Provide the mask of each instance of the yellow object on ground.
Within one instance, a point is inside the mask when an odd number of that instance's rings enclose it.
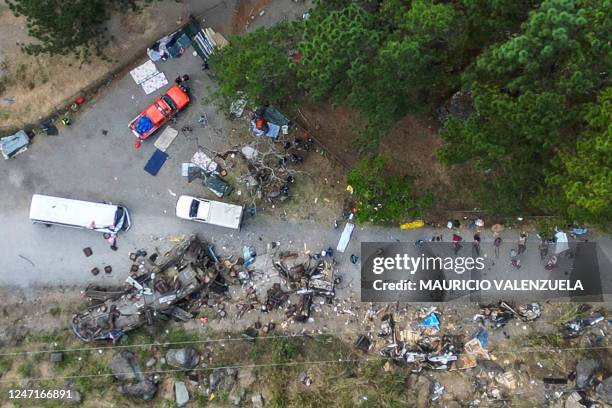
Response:
[[[426,224],[421,220],[416,220],[411,222],[405,223],[400,225],[400,229],[404,230],[415,229],[423,227]]]
[[[352,186],[351,185],[347,185],[346,190],[351,194],[355,193],[354,192],[354,190]]]

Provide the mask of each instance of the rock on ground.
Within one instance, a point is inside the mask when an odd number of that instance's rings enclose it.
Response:
[[[127,350],[121,350],[112,357],[111,366],[112,372],[116,379],[123,381],[128,381],[132,380],[141,381],[143,380],[143,376],[136,359],[135,355],[131,352]]]
[[[184,407],[187,403],[189,400],[189,396],[188,391],[184,382],[180,381],[176,381],[174,385],[176,402],[178,407]]]
[[[213,369],[209,377],[209,387],[211,391],[215,391],[219,388],[223,381],[223,374],[222,369]]]
[[[229,402],[236,406],[241,406],[243,400],[246,393],[246,389],[238,387],[234,387],[233,389],[228,396]]]
[[[169,349],[166,354],[166,360],[167,364],[178,368],[189,369],[193,368],[198,364],[200,356],[193,348],[186,347],[188,348],[174,349]]]
[[[254,408],[263,408],[264,404],[263,398],[261,394],[256,394],[252,396],[251,400],[253,407]]]
[[[61,400],[63,403],[68,404],[80,405],[82,401],[82,396],[80,392],[76,390],[71,389],[70,392],[70,398],[65,398]]]
[[[604,402],[612,405],[612,376],[607,378],[601,383],[597,386],[596,390],[596,394],[599,399]]]
[[[144,380],[134,384],[124,384],[119,386],[119,392],[127,396],[139,398],[146,401],[153,399],[157,390],[157,385],[151,381],[147,380]]]
[[[584,388],[588,387],[592,378],[596,372],[601,366],[599,361],[592,359],[585,359],[578,362],[576,366],[576,384],[577,388]]]

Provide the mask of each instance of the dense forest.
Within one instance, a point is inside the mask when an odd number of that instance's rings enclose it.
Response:
[[[480,190],[472,192],[482,207],[496,215],[511,215],[523,212],[557,215],[568,221],[608,226],[612,218],[612,94],[609,72],[612,68],[612,0],[466,0],[444,1],[420,0],[329,0],[317,2],[304,21],[286,23],[230,39],[232,44],[214,57],[211,65],[220,81],[219,96],[232,100],[241,91],[252,104],[267,103],[285,105],[306,100],[346,105],[368,118],[360,142],[367,147],[363,163],[348,176],[356,183],[364,177],[362,199],[385,196],[388,220],[396,218],[402,207],[418,207],[423,199],[406,199],[410,180],[403,189],[400,179],[374,180],[366,173],[381,166],[376,152],[387,131],[407,114],[437,114],[453,95],[462,94],[470,106],[461,113],[445,115],[439,132],[444,142],[436,157],[447,166],[468,162],[484,174]]]

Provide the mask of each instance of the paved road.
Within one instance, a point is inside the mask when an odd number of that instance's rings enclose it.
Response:
[[[183,73],[190,74],[194,102],[180,118],[177,128],[189,123],[195,130],[188,138],[181,134],[168,150],[170,157],[156,178],[143,171],[143,166],[154,150],[153,141],[147,141],[138,151],[132,147],[133,138],[127,127],[128,122],[159,94],[146,96],[128,75],[110,85],[99,98],[81,112],[73,125],[55,137],[40,136],[28,151],[14,159],[0,163],[0,257],[0,285],[25,287],[55,285],[82,285],[89,282],[122,282],[127,275],[131,264],[127,253],[142,248],[152,251],[156,246],[162,251],[171,244],[169,237],[196,232],[203,238],[213,241],[221,253],[238,255],[243,244],[255,245],[261,254],[269,241],[280,241],[284,247],[317,251],[337,243],[339,231],[332,228],[331,224],[293,223],[259,216],[247,219],[241,233],[232,233],[225,229],[178,220],[174,215],[175,194],[206,195],[201,186],[188,184],[180,175],[180,163],[189,160],[198,144],[214,149],[221,148],[232,126],[214,107],[200,102],[214,84],[200,68],[201,61],[188,52],[180,59],[157,64],[170,80]],[[33,192],[98,201],[106,200],[126,205],[132,213],[133,228],[119,237],[118,252],[112,252],[100,234],[88,231],[32,225],[28,218],[29,203]],[[360,242],[375,241],[399,241],[414,242],[444,232],[446,240],[450,238],[450,232],[424,229],[415,231],[370,227],[357,229],[346,254],[338,254],[337,259],[346,282],[353,282],[353,289],[359,289],[359,268],[347,261],[350,253],[359,253]],[[523,260],[523,269],[510,271],[507,251],[515,245],[516,231],[507,231],[501,257],[488,272],[493,276],[506,276],[509,272],[516,279],[546,276],[534,247],[529,249]],[[113,274],[94,277],[89,272],[95,265],[101,269],[106,265],[112,265]],[[612,242],[604,237],[599,253],[600,258],[610,258]],[[491,259],[492,254],[491,237],[485,234],[482,251]],[[196,120],[204,112],[209,120],[209,131],[197,127]],[[286,1],[283,6],[286,15],[301,15],[301,11],[288,8],[296,3]],[[90,246],[95,253],[87,259],[81,250]],[[465,255],[469,256],[470,247],[466,244]],[[472,233],[465,231],[464,236],[469,237]]]
[[[117,280],[125,276],[127,251],[148,246],[152,236],[198,231],[205,236],[225,236],[227,232],[220,229],[202,228],[174,219],[174,194],[186,193],[204,195],[201,187],[187,184],[180,174],[179,164],[190,159],[199,144],[211,148],[220,148],[231,127],[216,108],[200,103],[213,83],[201,69],[201,60],[188,52],[181,59],[158,63],[158,68],[166,73],[170,81],[180,74],[190,74],[194,102],[181,117],[177,128],[187,123],[197,130],[188,138],[181,134],[168,151],[170,158],[155,178],[144,172],[142,168],[154,150],[152,140],[138,150],[132,147],[133,137],[127,127],[128,122],[159,94],[145,95],[128,74],[110,85],[96,101],[90,101],[72,125],[55,137],[38,136],[28,152],[12,160],[0,163],[0,189],[3,193],[0,199],[0,255],[4,260],[0,274],[0,285],[77,284],[90,278],[88,271],[94,266],[111,265],[116,272],[108,280]],[[119,238],[120,251],[112,253],[100,236],[86,231],[57,228],[46,229],[28,222],[28,207],[33,192],[98,201],[104,200],[124,204],[132,211],[134,228]],[[211,27],[229,27],[236,1],[210,2],[193,1],[185,4],[191,13],[203,16]],[[301,15],[309,3],[275,0],[270,3],[265,16],[255,18],[252,28]],[[197,128],[197,119],[202,113],[207,115],[210,124],[206,130]],[[95,250],[91,259],[83,256],[81,249],[88,246]]]

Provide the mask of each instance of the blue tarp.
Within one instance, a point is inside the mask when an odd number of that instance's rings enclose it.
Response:
[[[267,132],[265,132],[261,130],[256,128],[256,125],[254,120],[252,121],[251,122],[251,128],[253,132],[256,136],[262,136],[264,135],[270,138],[275,139],[277,138],[280,132],[280,127],[277,125],[273,123],[268,122],[267,124],[268,128]]]
[[[440,323],[440,322],[435,312],[433,312],[428,315],[420,322],[420,326],[429,327],[434,327],[438,329],[439,329]]]
[[[473,338],[477,338],[480,342],[481,346],[485,349],[489,348],[488,347],[488,338],[489,334],[488,333],[484,328],[480,328],[477,332],[476,331],[472,337]]]
[[[252,246],[243,246],[243,250],[244,266],[248,266],[254,262],[255,260],[256,255],[256,251],[254,247]]]
[[[144,170],[151,174],[151,175],[156,176],[159,171],[169,156],[164,152],[156,148],[156,150],[146,164]]]
[[[286,116],[279,111],[272,107],[266,107],[258,109],[257,113],[263,117],[267,122],[275,124],[279,126],[289,125],[290,121]]]
[[[177,44],[181,47],[185,49],[189,47],[191,45],[191,41],[189,37],[184,33],[180,33],[182,34],[177,38]]]
[[[273,123],[268,123],[268,131],[266,134],[266,136],[272,138],[272,139],[276,139],[278,137],[280,130],[280,126],[277,125]]]
[[[142,116],[137,123],[135,128],[137,132],[138,133],[142,135],[148,131],[153,128],[153,124],[151,120],[146,116]]]

